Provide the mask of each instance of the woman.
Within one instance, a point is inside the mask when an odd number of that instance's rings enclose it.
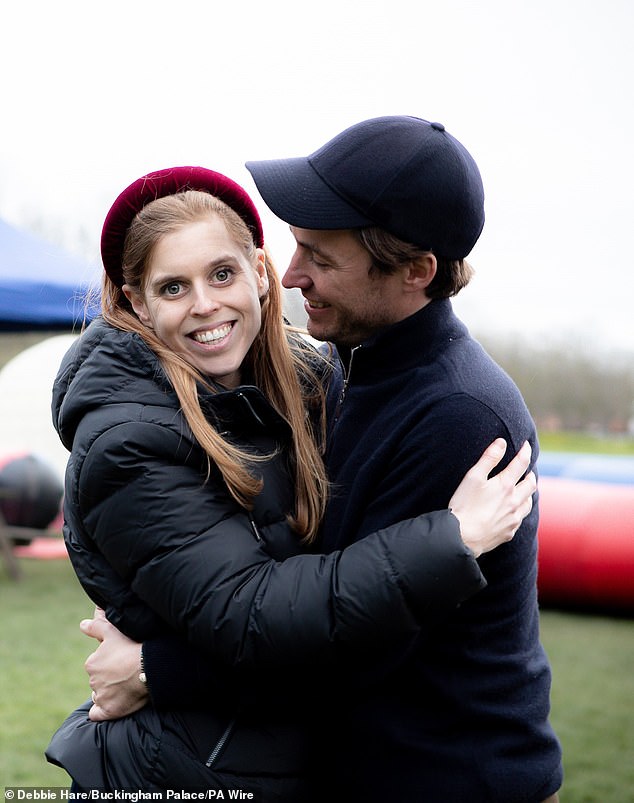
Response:
[[[54,389],[54,421],[70,453],[65,492],[65,538],[78,578],[93,600],[125,635],[140,641],[179,634],[209,657],[208,683],[217,691],[217,708],[163,712],[149,706],[122,720],[95,723],[86,717],[90,704],[72,714],[53,739],[46,756],[65,767],[80,787],[107,789],[238,789],[263,801],[304,799],[304,770],[309,734],[311,677],[342,671],[357,645],[382,651],[408,642],[435,611],[456,605],[485,585],[474,557],[510,538],[529,508],[535,478],[531,475],[509,494],[486,482],[485,496],[496,500],[494,515],[481,522],[482,505],[471,505],[472,481],[454,501],[461,522],[448,510],[400,523],[333,555],[302,554],[302,545],[314,542],[326,501],[327,483],[317,444],[323,428],[323,381],[340,382],[332,367],[283,323],[279,282],[265,252],[259,216],[244,190],[224,176],[200,168],[174,168],[144,176],[121,193],[106,218],[101,242],[105,273],[102,300],[103,319],[92,324],[64,358]],[[504,475],[511,488],[527,467],[524,455]],[[497,461],[487,458],[485,476]]]

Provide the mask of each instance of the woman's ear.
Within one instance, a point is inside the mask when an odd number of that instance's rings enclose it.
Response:
[[[122,287],[122,291],[130,303],[137,316],[142,323],[149,328],[154,328],[145,303],[143,295],[139,290],[128,285],[124,284]]]
[[[268,293],[269,287],[269,280],[266,262],[266,255],[263,249],[258,248],[256,251],[256,263],[254,267],[256,272],[259,298],[263,298]]]

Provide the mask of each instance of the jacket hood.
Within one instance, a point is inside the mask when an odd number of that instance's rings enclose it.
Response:
[[[53,386],[52,403],[53,424],[66,448],[71,450],[76,429],[83,416],[90,410],[104,405],[134,402],[175,408],[175,395],[156,356],[138,335],[116,329],[99,317],[90,325],[64,356]]]

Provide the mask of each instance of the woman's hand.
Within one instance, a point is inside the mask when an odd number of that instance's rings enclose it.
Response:
[[[94,721],[101,721],[123,717],[143,707],[150,700],[146,684],[140,680],[141,666],[141,645],[128,638],[106,619],[103,610],[97,608],[93,619],[88,619],[80,621],[80,630],[85,634],[100,641],[98,648],[87,659],[84,666],[89,676],[89,684],[92,690],[93,704],[89,712],[89,718]]]
[[[521,480],[530,465],[531,451],[530,443],[526,442],[507,467],[493,478],[488,478],[490,473],[505,455],[506,443],[503,439],[497,439],[486,450],[481,458],[467,473],[449,502],[449,507],[459,520],[462,539],[477,557],[512,539],[515,533],[532,508],[532,496],[538,486],[533,471]]]

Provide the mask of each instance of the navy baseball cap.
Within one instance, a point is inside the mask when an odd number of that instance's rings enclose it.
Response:
[[[250,161],[246,164],[264,201],[277,216],[291,225],[307,229],[347,229],[378,226],[405,241],[449,259],[461,259],[467,256],[480,236],[484,223],[484,192],[480,173],[474,160],[462,144],[446,131],[442,124],[408,116],[385,116],[367,120],[351,126],[307,157],[257,161]]]

